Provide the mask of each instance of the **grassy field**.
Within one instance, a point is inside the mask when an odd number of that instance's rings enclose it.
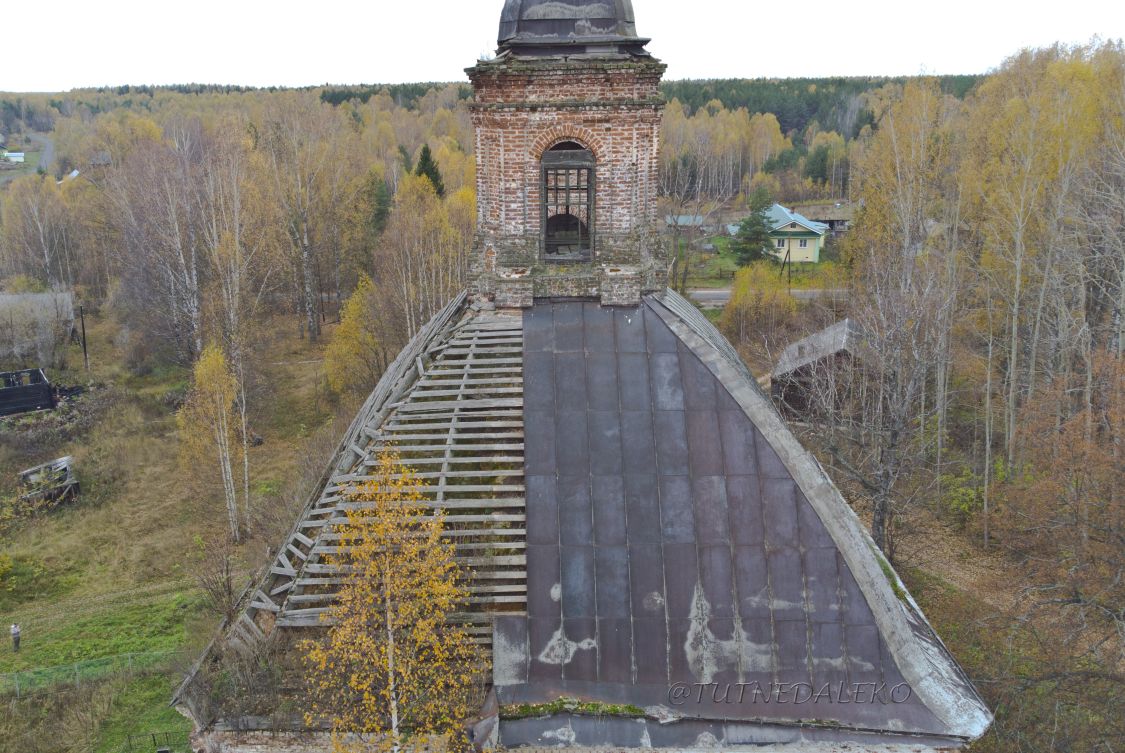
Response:
[[[190,382],[187,370],[166,367],[138,377],[125,369],[116,323],[87,314],[92,373],[83,372],[80,348],[69,353],[71,368],[49,374],[57,384],[90,384],[89,392],[68,409],[0,422],[0,499],[12,499],[16,471],[56,457],[72,455],[83,488],[79,502],[0,528],[0,626],[18,622],[23,629],[22,651],[0,650],[0,674],[57,667],[63,681],[76,662],[93,676],[107,674],[113,656],[170,652],[193,656],[210,637],[217,622],[197,590],[196,575],[204,567],[203,542],[227,538],[225,507],[206,469],[182,467],[174,411]],[[256,360],[262,365],[254,386],[258,411],[252,415],[252,429],[264,442],[251,450],[252,506],[284,512],[283,492],[292,489],[309,456],[310,437],[318,436],[335,419],[338,407],[323,383],[322,348],[297,339],[290,321],[277,321],[264,328]],[[112,753],[129,734],[185,729],[183,718],[166,707],[182,661],[153,674],[131,679],[109,679],[91,723],[98,729],[94,750]],[[265,557],[272,529],[266,526],[253,532],[234,553],[245,578]]]
[[[22,164],[17,164],[14,168],[8,168],[0,169],[0,186],[25,175],[33,174],[37,171],[41,154],[37,151],[25,151],[25,162]]]
[[[174,681],[162,674],[154,674],[129,680],[114,694],[107,714],[101,724],[93,753],[121,753],[130,735],[139,735],[168,733],[177,739],[190,733],[191,723],[168,704],[168,700],[174,688]]]

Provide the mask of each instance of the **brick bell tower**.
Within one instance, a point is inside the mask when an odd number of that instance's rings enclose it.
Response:
[[[472,294],[502,307],[530,307],[535,298],[596,298],[604,305],[637,305],[643,293],[665,290],[670,256],[657,233],[658,149],[663,102],[658,86],[666,66],[643,49],[649,40],[637,36],[631,0],[507,0],[501,15],[497,56],[467,69],[475,94],[471,109],[476,136],[478,223],[474,252]]]

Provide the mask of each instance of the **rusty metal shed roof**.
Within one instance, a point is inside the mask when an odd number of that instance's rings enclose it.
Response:
[[[648,40],[638,37],[631,0],[507,0],[501,15],[498,39],[500,51],[510,50],[525,55],[600,53],[647,54],[642,50]]]

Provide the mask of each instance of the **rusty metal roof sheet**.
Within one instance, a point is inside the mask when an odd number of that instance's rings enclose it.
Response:
[[[502,744],[691,745],[710,735],[720,742],[785,742],[797,727],[804,741],[873,743],[904,735],[936,744],[975,737],[987,726],[988,712],[914,606],[897,598],[864,534],[821,470],[794,454],[792,437],[720,335],[682,299],[670,293],[633,308],[608,308],[585,302],[539,302],[524,313],[524,348],[527,515],[527,616],[502,616],[496,620],[494,677],[501,704],[549,702],[563,696],[648,708],[647,719],[591,720],[568,714],[501,722]],[[927,675],[920,662],[941,667]]]

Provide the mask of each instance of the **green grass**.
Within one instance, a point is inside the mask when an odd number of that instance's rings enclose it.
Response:
[[[9,170],[0,170],[0,185],[9,182],[26,175],[35,174],[37,171],[41,155],[39,151],[25,151],[25,162],[17,168]]]
[[[72,569],[45,566],[41,561],[32,556],[18,556],[13,558],[6,555],[0,555],[0,613],[12,610],[22,604],[38,599],[58,598],[65,595],[73,589],[77,579]]]
[[[732,285],[734,275],[742,268],[731,248],[731,238],[727,236],[715,236],[705,241],[715,246],[715,252],[705,253],[697,250],[694,256],[688,284],[688,288],[726,288]],[[826,289],[846,287],[846,270],[835,262],[823,261],[818,264],[796,264],[792,266],[791,284],[788,267],[783,271],[778,263],[770,260],[765,260],[753,263],[768,266],[788,285],[795,289]]]
[[[716,236],[705,241],[715,246],[715,252],[696,252],[689,279],[689,287],[702,288],[719,288],[731,286],[734,273],[740,268],[737,259],[730,247],[731,239],[727,236]]]
[[[6,494],[16,471],[48,458],[72,455],[83,487],[79,501],[13,524],[0,534],[0,550],[7,559],[0,568],[0,626],[18,621],[24,629],[20,654],[11,652],[6,634],[0,636],[0,697],[13,688],[13,673],[19,673],[21,689],[36,686],[101,698],[95,710],[84,714],[81,725],[96,731],[98,752],[117,753],[128,735],[185,730],[187,725],[168,705],[180,655],[192,656],[213,633],[217,619],[204,608],[192,577],[202,564],[196,540],[222,540],[227,534],[224,508],[209,467],[187,467],[181,462],[174,410],[190,382],[190,372],[183,367],[159,366],[139,375],[128,370],[117,321],[94,310],[86,313],[92,372],[84,371],[80,346],[68,351],[69,368],[51,374],[62,383],[106,385],[86,394],[112,396],[97,412],[80,402],[72,410],[85,421],[63,421],[56,411],[54,425],[5,430],[6,441],[0,441],[0,493]],[[300,437],[313,433],[333,416],[337,405],[323,385],[322,345],[299,341],[288,329],[264,327],[259,363],[271,393],[257,399],[250,426],[265,442],[251,450],[252,498],[277,497],[295,484],[308,460],[309,442]],[[51,738],[71,723],[57,714],[29,726],[35,738]],[[262,538],[250,538],[235,553],[248,574],[263,549]],[[35,698],[60,699],[64,692],[50,692]],[[126,677],[130,668],[147,676]],[[82,689],[73,689],[76,670]]]
[[[41,632],[25,627],[19,654],[7,650],[0,653],[0,674],[37,668],[51,668],[123,654],[170,651],[182,648],[188,640],[188,626],[200,608],[198,596],[190,593],[175,593],[149,603],[125,603],[94,614],[67,619],[56,619],[40,628]]]
[[[173,688],[173,679],[162,674],[158,674],[132,679],[114,697],[109,715],[102,721],[93,753],[119,753],[124,747],[130,735],[142,735],[156,733],[170,733],[176,737],[183,736],[190,732],[191,725],[182,715],[168,705]]]

